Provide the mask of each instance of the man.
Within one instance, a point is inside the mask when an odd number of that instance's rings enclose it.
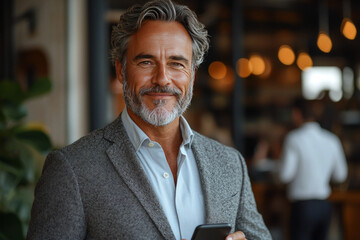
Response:
[[[303,239],[314,240],[326,240],[330,223],[331,215],[331,206],[327,199],[331,193],[330,180],[337,182],[343,182],[347,175],[347,167],[345,158],[341,143],[337,136],[326,130],[321,128],[319,124],[315,121],[315,114],[310,103],[301,98],[295,101],[293,109],[293,119],[295,124],[298,128],[289,133],[285,140],[280,171],[280,178],[284,183],[288,183],[288,196],[291,202],[291,219],[290,228],[291,240]]]
[[[244,160],[236,150],[226,147],[191,130],[185,119],[181,116],[191,101],[195,72],[208,48],[207,32],[202,24],[198,22],[193,12],[184,6],[174,4],[167,0],[160,0],[133,7],[123,14],[112,35],[113,55],[117,76],[123,85],[126,108],[113,123],[48,156],[42,175],[36,189],[31,221],[27,239],[190,239],[196,226],[205,223],[231,223],[233,232],[226,239],[272,239],[264,224],[261,216],[257,211]]]

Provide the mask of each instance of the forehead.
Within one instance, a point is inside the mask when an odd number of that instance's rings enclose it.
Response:
[[[192,56],[192,41],[187,31],[183,25],[178,22],[173,21],[171,22],[161,21],[155,20],[157,21],[148,20],[150,21],[146,21],[136,33],[130,37],[129,41],[128,50],[128,54],[132,55],[136,55],[142,53],[151,54],[155,56],[159,54],[177,54],[188,55]]]

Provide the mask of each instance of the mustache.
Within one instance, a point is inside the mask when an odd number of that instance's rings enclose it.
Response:
[[[144,87],[139,90],[139,95],[143,96],[144,95],[151,92],[154,93],[166,93],[171,94],[179,98],[181,97],[181,90],[175,87],[163,86],[155,85],[157,86],[151,87]]]

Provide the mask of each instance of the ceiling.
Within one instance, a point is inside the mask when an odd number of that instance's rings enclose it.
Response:
[[[242,54],[247,57],[255,53],[267,58],[273,63],[273,79],[280,79],[278,83],[283,84],[282,78],[287,79],[296,77],[294,81],[299,85],[300,71],[281,64],[277,59],[277,52],[280,46],[284,44],[291,46],[297,55],[300,51],[307,51],[313,59],[314,65],[329,65],[341,67],[349,66],[354,69],[360,67],[360,36],[359,32],[355,40],[348,40],[339,32],[344,13],[343,9],[344,3],[350,3],[350,9],[347,13],[359,30],[360,24],[360,1],[350,0],[254,0],[241,0],[239,10],[233,8],[235,0],[179,0],[178,2],[187,5],[197,13],[201,21],[208,27],[212,42],[212,49],[207,56],[207,61],[219,60],[231,63],[234,45],[232,35],[234,34],[233,15],[239,14],[241,21],[241,39]],[[328,23],[328,29],[333,45],[331,52],[327,54],[320,51],[316,46],[316,42],[319,31],[320,19]],[[108,0],[109,9],[125,9],[137,2],[142,4],[148,1],[138,0]],[[320,13],[323,17],[319,18]]]
[[[313,56],[327,57],[318,50],[315,43],[319,29],[319,6],[327,6],[328,10],[328,21],[330,36],[333,42],[333,51],[329,54],[333,57],[345,57],[350,65],[359,62],[360,50],[359,33],[356,39],[352,41],[344,38],[339,31],[343,16],[343,4],[346,2],[350,3],[351,8],[350,13],[351,18],[355,24],[359,29],[360,17],[360,1],[350,0],[320,0],[316,1],[310,0],[242,0],[242,10],[239,9],[239,14],[242,14],[244,34],[244,46],[247,52],[253,51],[262,52],[265,54],[272,54],[278,50],[279,44],[290,44],[295,50],[308,50]],[[212,24],[227,14],[229,21],[231,21],[232,1],[228,0],[217,1],[199,0],[183,0],[178,2],[188,5],[202,18],[207,20],[206,26]],[[142,4],[148,1],[138,0],[108,0],[109,9],[125,9],[137,2]]]
[[[343,17],[343,2],[338,0],[330,0],[325,3],[316,1],[304,0],[293,0],[289,1],[281,0],[273,1],[279,4],[271,4],[269,0],[259,0],[255,1],[245,1],[244,7],[245,13],[244,17],[245,29],[245,38],[248,37],[252,40],[247,41],[247,46],[251,49],[262,48],[270,50],[278,44],[288,44],[296,50],[307,50],[312,56],[336,58],[344,57],[350,66],[359,61],[359,48],[360,44],[359,39],[359,33],[355,40],[349,40],[342,36],[340,32],[340,28]],[[326,9],[327,6],[329,33],[333,43],[333,48],[330,54],[325,54],[318,50],[316,45],[316,41],[319,30],[319,6],[325,6],[320,9]],[[360,1],[351,1],[351,18],[357,27],[359,27],[360,17]],[[326,13],[322,19],[326,21]]]

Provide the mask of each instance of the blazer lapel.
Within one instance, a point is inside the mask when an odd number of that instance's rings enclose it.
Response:
[[[235,218],[237,208],[235,209],[238,201],[236,197],[239,193],[241,188],[237,176],[235,179],[234,176],[240,174],[236,165],[231,166],[227,158],[232,156],[224,154],[224,148],[219,153],[219,148],[216,147],[216,144],[211,144],[211,141],[202,137],[199,134],[195,133],[194,139],[192,145],[192,147],[197,164],[200,175],[200,179],[204,196],[206,215],[206,223],[211,223],[228,222]]]
[[[195,133],[195,136],[192,145],[192,149],[195,157],[200,175],[200,179],[204,196],[205,204],[205,208],[206,214],[205,219],[206,223],[216,223],[217,216],[217,206],[218,200],[216,196],[218,194],[214,180],[211,163],[210,159],[208,155],[209,149],[205,149],[204,145],[199,142]]]
[[[141,204],[153,221],[165,239],[175,239],[170,225],[164,213],[156,195],[140,164],[134,148],[131,143],[128,137],[121,120],[120,116],[111,124],[104,129],[104,137],[114,142],[107,150],[107,154],[111,162],[112,162],[120,176],[138,199]]]

